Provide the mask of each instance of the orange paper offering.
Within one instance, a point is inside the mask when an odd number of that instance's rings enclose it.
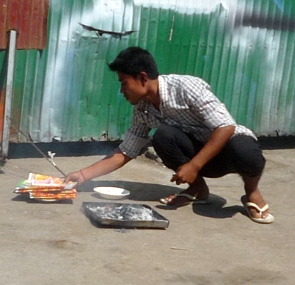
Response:
[[[33,186],[42,186],[48,188],[52,188],[59,187],[65,189],[72,189],[76,184],[76,182],[70,182],[66,184],[64,183],[64,179],[62,178],[56,177],[40,174],[30,173],[29,175],[28,182]]]
[[[75,188],[77,183],[75,182],[64,183],[64,178],[55,177],[41,174],[30,173],[28,179],[20,182],[16,188],[15,188],[14,192],[20,194],[29,194],[30,199],[35,199],[47,201],[51,201],[72,199],[76,198],[77,193]]]

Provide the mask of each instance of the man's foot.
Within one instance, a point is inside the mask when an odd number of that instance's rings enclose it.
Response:
[[[185,190],[178,194],[173,194],[168,196],[168,197],[160,199],[160,202],[166,205],[174,206],[178,207],[187,205],[192,203],[195,204],[206,204],[210,203],[209,198],[209,190],[204,191],[195,193],[192,193],[192,190],[190,186],[189,188]]]
[[[258,204],[249,201],[246,195],[245,195],[241,197],[241,201],[244,206],[247,213],[250,219],[256,222],[261,223],[268,224],[273,222],[274,220],[274,218],[272,214],[270,214],[268,205],[264,203],[264,205],[260,207]]]

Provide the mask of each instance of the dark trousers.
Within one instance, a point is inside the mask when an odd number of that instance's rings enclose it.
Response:
[[[250,136],[242,135],[238,135],[231,138],[220,153],[212,159],[204,166],[200,172],[200,176],[213,178],[216,177],[220,177],[230,173],[239,173],[241,176],[252,177],[261,175],[265,165],[265,159],[263,155],[258,141]],[[200,151],[203,146],[203,144],[190,135],[183,132],[174,126],[163,125],[158,128],[153,137],[153,146],[157,154],[162,160],[165,166],[177,172],[178,167],[188,162]]]

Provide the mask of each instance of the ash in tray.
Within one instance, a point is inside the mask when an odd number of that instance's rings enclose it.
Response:
[[[146,221],[150,221],[154,219],[152,213],[152,209],[149,209],[140,205],[121,205],[119,206],[114,208],[109,206],[97,207],[90,206],[89,209],[90,210],[95,213],[99,216],[104,219],[125,220],[142,221],[142,220]]]

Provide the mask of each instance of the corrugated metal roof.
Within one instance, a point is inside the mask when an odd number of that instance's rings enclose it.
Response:
[[[17,41],[17,49],[44,49],[46,45],[47,35],[47,20],[49,5],[49,0],[0,0],[0,49],[6,49],[8,42],[8,32],[11,30],[16,30],[18,34]]]
[[[295,135],[295,90],[294,86],[295,64],[294,52],[295,36],[295,3],[290,0],[230,0],[186,1],[168,0],[164,1],[148,0],[121,1],[67,0],[51,0],[48,33],[48,46],[43,52],[33,51],[17,51],[17,58],[12,121],[26,133],[30,133],[34,141],[48,142],[55,138],[65,141],[108,139],[113,140],[124,137],[124,133],[130,124],[132,108],[120,94],[116,75],[109,71],[107,65],[123,49],[132,45],[140,45],[155,55],[161,73],[182,73],[200,76],[210,83],[214,92],[226,105],[237,121],[254,130],[257,135]],[[117,39],[107,34],[100,36],[94,32],[83,29],[79,23],[108,31],[120,32],[133,30],[137,32]],[[0,64],[5,57],[0,51]],[[19,136],[20,142],[25,139]]]

